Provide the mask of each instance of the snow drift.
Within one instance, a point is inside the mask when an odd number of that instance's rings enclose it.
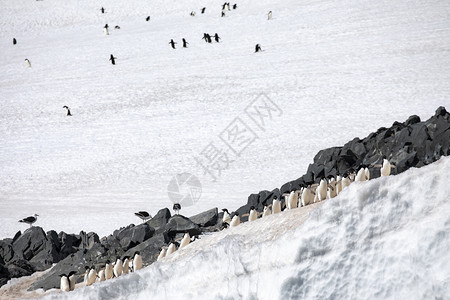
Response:
[[[446,157],[433,164],[419,169],[411,169],[399,175],[379,178],[368,182],[354,183],[337,197],[328,201],[285,212],[204,237],[161,261],[131,275],[67,293],[51,293],[46,299],[84,298],[89,299],[265,299],[447,299],[450,294],[450,187],[447,180],[450,175],[450,158]]]

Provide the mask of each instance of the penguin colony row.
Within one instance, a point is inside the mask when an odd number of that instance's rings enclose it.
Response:
[[[221,18],[226,16],[225,11],[231,11],[230,7],[230,3],[225,2],[222,6]],[[203,39],[205,39],[205,42],[210,43],[212,42],[210,34],[204,33]],[[115,66],[117,57],[115,57],[111,53],[109,60],[113,66],[114,64]],[[105,24],[103,28],[105,35],[109,35],[109,25]],[[255,53],[262,51],[261,45],[256,43],[255,48]],[[173,49],[176,49],[175,45],[177,44],[172,38],[169,43]],[[182,38],[183,48],[187,48],[188,43],[185,38]],[[31,63],[29,59],[25,58],[26,67],[31,68]],[[220,38],[216,32],[214,36],[215,42],[219,42]],[[270,20],[272,19],[272,11],[269,11],[267,15],[267,19]],[[107,13],[104,7],[101,7],[100,11],[103,14]],[[201,9],[201,14],[204,14],[206,10],[206,6]],[[13,45],[17,45],[17,39],[13,37]],[[191,17],[196,15],[195,11],[190,12]],[[148,22],[151,20],[150,16],[147,16],[145,20]],[[237,9],[237,4],[234,4],[232,7],[233,10]],[[120,29],[120,26],[117,25],[113,28]]]
[[[60,290],[66,292],[75,290],[76,276],[85,276],[83,282],[84,286],[89,286],[97,282],[101,282],[122,276],[130,273],[131,272],[136,272],[142,268],[142,257],[137,250],[134,254],[133,259],[127,256],[122,259],[118,257],[115,262],[111,263],[108,259],[105,265],[98,270],[93,266],[86,266],[84,274],[78,275],[73,271],[67,274],[60,274]]]

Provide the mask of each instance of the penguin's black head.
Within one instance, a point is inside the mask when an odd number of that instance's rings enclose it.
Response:
[[[133,254],[136,256],[136,255],[140,255],[140,253],[141,252],[137,251]]]
[[[85,266],[85,270],[89,270],[91,268],[89,266]]]
[[[68,277],[69,277],[77,273],[76,271],[71,271],[70,273],[69,271]]]
[[[110,264],[110,260],[106,260],[106,264]]]
[[[343,178],[347,178],[348,177],[348,173],[344,173],[343,176]]]
[[[252,206],[251,205],[250,210],[254,210],[255,208],[256,207]]]
[[[58,275],[61,277],[67,277],[67,275],[63,273],[63,274]]]
[[[277,196],[274,196],[273,199],[276,200],[278,199]]]
[[[221,210],[224,212],[227,212],[229,215],[229,211],[225,208]]]
[[[237,212],[234,213],[235,216],[239,216],[239,213]]]
[[[95,266],[93,264],[91,267],[92,270],[95,270]]]

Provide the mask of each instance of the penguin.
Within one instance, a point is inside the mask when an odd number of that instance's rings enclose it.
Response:
[[[169,43],[173,49],[177,49],[175,47],[175,44],[178,44],[172,40],[174,39],[171,39],[171,41]]]
[[[241,223],[240,219],[239,214],[238,212],[235,212],[235,214],[232,219],[230,223],[230,226],[233,227],[237,226]]]
[[[97,273],[94,266],[93,265],[89,271],[86,285],[87,286],[89,286],[96,282]]]
[[[106,280],[105,275],[105,270],[104,268],[100,270],[97,275],[98,278],[97,279],[98,282],[102,282]]]
[[[339,195],[340,191],[341,193],[342,187],[342,177],[338,174],[337,173],[336,182],[336,195]]]
[[[277,196],[274,196],[272,204],[272,214],[276,214],[281,212],[281,204],[280,200],[277,199]]]
[[[28,68],[31,68],[31,63],[26,57],[25,61]]]
[[[233,10],[237,9],[237,4],[234,4],[233,6]]]
[[[142,269],[142,256],[141,256],[139,251],[136,251],[134,255],[133,262],[133,271],[136,272],[138,270]]]
[[[16,38],[13,38],[13,45],[16,45],[17,43],[17,42]]]
[[[224,212],[222,220],[223,224],[224,223],[230,224],[231,222],[231,217],[227,209],[222,209],[223,213]]]
[[[193,16],[195,16],[197,14],[193,11],[191,11],[190,15]]]
[[[69,292],[70,290],[70,285],[68,277],[66,274],[61,274],[60,277],[60,290],[65,292]]]
[[[219,42],[221,38],[217,35],[219,34],[215,33],[214,38],[217,43],[219,43]]]
[[[222,6],[222,10],[225,10],[226,8],[227,3],[225,2]]]
[[[204,14],[206,9],[206,7],[203,7],[201,10],[201,14]]]
[[[83,282],[86,286],[87,284],[88,278],[90,267],[86,266],[85,267],[84,280]]]
[[[114,266],[113,271],[115,277],[118,277],[122,275],[123,268],[123,264],[122,260],[118,257]]]
[[[255,49],[255,53],[263,51],[262,50],[260,44],[256,44]]]
[[[298,196],[296,192],[294,191],[292,191],[287,197],[287,208],[290,210],[298,207]]]
[[[120,26],[117,25],[113,28],[116,29],[120,29]]]
[[[107,23],[104,27],[104,31],[105,35],[109,35],[109,26]]]
[[[313,203],[315,194],[314,193],[311,189],[310,187],[304,187],[302,193],[301,199],[302,201],[302,206],[305,206]]]
[[[122,273],[124,274],[128,274],[129,272],[129,263],[130,261],[128,256],[125,256],[124,259],[123,264],[123,268]]]
[[[256,220],[258,216],[258,213],[253,205],[252,207],[251,205],[248,219],[250,221],[254,221]]]
[[[322,179],[321,180],[318,187],[316,191],[317,196],[319,201],[322,201],[326,199],[327,193],[327,184],[326,180]]]
[[[173,253],[177,250],[176,245],[174,243],[170,243],[166,252],[166,256],[167,256]]]
[[[362,166],[357,173],[357,175],[355,177],[355,182],[364,181],[366,180],[366,175],[364,166]]]
[[[72,116],[71,111],[70,113],[70,108],[67,106],[63,106],[63,109],[64,107],[67,111],[67,116]]]
[[[174,203],[173,208],[174,211],[176,215],[179,215],[179,211],[181,210],[181,204],[177,203]]]
[[[270,207],[266,205],[267,206],[264,206],[262,217],[265,217],[271,215],[271,211]]]
[[[365,176],[367,181],[370,180],[370,172],[367,166],[364,170],[365,172]]]
[[[112,65],[115,65],[115,61],[117,58],[118,57],[114,57],[112,53],[110,56],[110,59],[109,60],[111,61]]]
[[[179,248],[181,249],[182,248],[186,246],[190,243],[190,237],[189,233],[185,233],[185,234],[182,240],[181,240]]]
[[[102,14],[106,13],[105,12],[105,10],[102,6],[101,9],[100,9]]]
[[[389,176],[391,173],[391,165],[389,161],[383,156],[383,162],[382,167],[380,171],[381,172],[381,176]]]
[[[349,178],[347,173],[344,173],[343,177],[341,181],[342,190],[341,191],[345,189],[345,188],[351,184],[351,182],[350,178]]]
[[[268,11],[270,12],[266,15],[268,15],[268,20],[271,20],[272,18],[272,11]]]
[[[225,12],[223,10],[221,13],[221,17],[225,17]]]
[[[75,289],[76,280],[75,273],[76,275],[76,271],[72,271],[68,274],[69,286],[69,290],[72,291]]]
[[[187,48],[188,43],[189,44],[185,39],[186,38],[182,38],[183,46],[183,48]]]
[[[107,260],[105,266],[105,280],[108,280],[112,278],[113,276],[113,268],[109,260]]]
[[[158,256],[157,261],[159,261],[166,256],[166,251],[168,251],[164,248],[162,248],[159,255]]]
[[[228,3],[226,3],[225,8],[225,10],[230,11],[230,4]]]
[[[336,197],[336,182],[334,178],[335,177],[330,176],[329,179],[327,195],[327,198],[330,199]]]
[[[150,21],[150,16],[147,16],[146,19],[147,22]]]

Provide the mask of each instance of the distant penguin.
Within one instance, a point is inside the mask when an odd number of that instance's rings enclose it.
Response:
[[[31,63],[26,57],[25,61],[28,68],[31,68]]]
[[[367,166],[364,170],[365,172],[365,176],[367,181],[370,180],[370,171]]]
[[[190,15],[193,16],[195,16],[197,14],[193,11],[191,11]]]
[[[183,46],[183,48],[187,48],[188,43],[189,44],[185,39],[186,38],[182,38]]]
[[[241,223],[239,215],[236,211],[235,214],[232,219],[230,223],[230,226],[233,227],[237,226]]]
[[[88,278],[90,267],[86,266],[85,266],[84,281],[83,280],[84,285],[87,285]]]
[[[115,277],[118,277],[122,275],[123,268],[123,264],[122,260],[118,257],[114,266],[113,271]]]
[[[101,9],[100,9],[102,14],[106,13],[105,12],[105,10],[102,6]]]
[[[310,187],[304,187],[303,189],[301,198],[302,202],[302,206],[305,206],[313,203],[314,199],[314,195],[315,196]]]
[[[142,269],[142,255],[141,257],[140,252],[136,251],[134,255],[133,262],[133,271],[136,272],[138,270]]]
[[[221,12],[221,17],[225,17],[226,16],[224,11]]]
[[[215,33],[214,37],[215,41],[219,43],[221,38],[219,37],[217,33]]]
[[[68,277],[66,274],[61,274],[60,277],[60,290],[65,292],[69,292],[70,290],[70,285]]]
[[[206,9],[206,7],[203,7],[201,10],[201,14],[204,14]]]
[[[179,213],[181,209],[181,204],[179,203],[174,203],[173,208],[174,211],[176,215],[179,215]]]
[[[107,23],[104,27],[104,31],[105,35],[109,35],[109,26]]]
[[[71,271],[68,275],[69,285],[70,291],[73,291],[75,289],[76,279],[75,274],[76,276],[76,271]]]
[[[342,190],[341,191],[345,189],[345,188],[351,184],[351,182],[350,178],[349,178],[347,173],[346,172],[343,176],[343,177],[341,181]]]
[[[364,167],[361,167],[357,173],[355,177],[355,182],[365,181],[366,180],[366,176],[365,169]]]
[[[97,279],[98,282],[102,282],[106,280],[105,274],[105,270],[104,268],[100,270],[97,275],[98,278]]]
[[[16,45],[17,43],[17,41],[14,37],[13,39],[13,45]]]
[[[175,44],[178,44],[172,40],[174,39],[171,39],[171,41],[169,43],[173,49],[177,49],[175,47]]]
[[[256,44],[255,47],[255,53],[263,51],[262,50],[260,44]]]
[[[97,273],[94,266],[93,265],[89,271],[88,277],[87,280],[86,286],[89,286],[96,282]]]
[[[272,214],[276,214],[281,212],[281,204],[280,200],[278,200],[276,196],[273,198],[272,207]]]
[[[252,207],[251,205],[248,219],[250,221],[254,221],[256,220],[258,216],[258,213],[253,205]]]
[[[147,22],[150,21],[150,16],[147,16],[146,19]]]
[[[107,260],[105,266],[105,279],[108,280],[112,278],[113,276],[113,267],[110,262],[111,261]]]
[[[233,10],[237,9],[237,4],[234,4],[233,6]]]
[[[118,57],[114,57],[112,53],[110,56],[110,59],[109,60],[111,61],[112,65],[115,65],[115,61],[117,58]]]
[[[182,240],[181,240],[179,248],[181,249],[182,248],[186,246],[190,243],[190,237],[189,233],[185,233],[185,234]]]
[[[342,182],[342,177],[338,174],[336,178],[336,195],[340,195],[338,194],[340,193],[342,189],[341,180]]]
[[[381,176],[389,176],[391,173],[391,165],[389,161],[385,158],[383,158],[383,163],[382,167],[380,171],[381,172]]]
[[[271,215],[271,210],[269,206],[264,206],[262,217],[265,217]]]
[[[128,274],[129,272],[129,265],[130,261],[128,256],[126,256],[125,258],[124,256],[123,267],[122,273],[124,274]]]
[[[67,106],[63,106],[63,109],[64,107],[67,111],[67,116],[72,116],[71,111],[70,113],[70,108]]]
[[[164,248],[162,248],[159,255],[158,256],[157,261],[159,261],[166,256],[166,254],[167,250]]]
[[[327,183],[325,179],[321,179],[321,180],[318,187],[316,191],[316,193],[318,197],[319,201],[322,201],[326,199],[327,195]]]
[[[170,243],[166,252],[166,256],[170,255],[176,251],[176,245],[174,243]]]
[[[230,224],[231,220],[231,217],[227,209],[222,209],[223,213],[223,215],[222,222],[225,223]]]
[[[268,20],[271,20],[272,18],[272,11],[268,11],[270,12],[266,15],[268,15]]]
[[[113,28],[116,29],[120,29],[120,26],[117,25]]]
[[[292,191],[287,198],[287,208],[290,210],[298,207],[298,196],[296,192],[294,191]]]

